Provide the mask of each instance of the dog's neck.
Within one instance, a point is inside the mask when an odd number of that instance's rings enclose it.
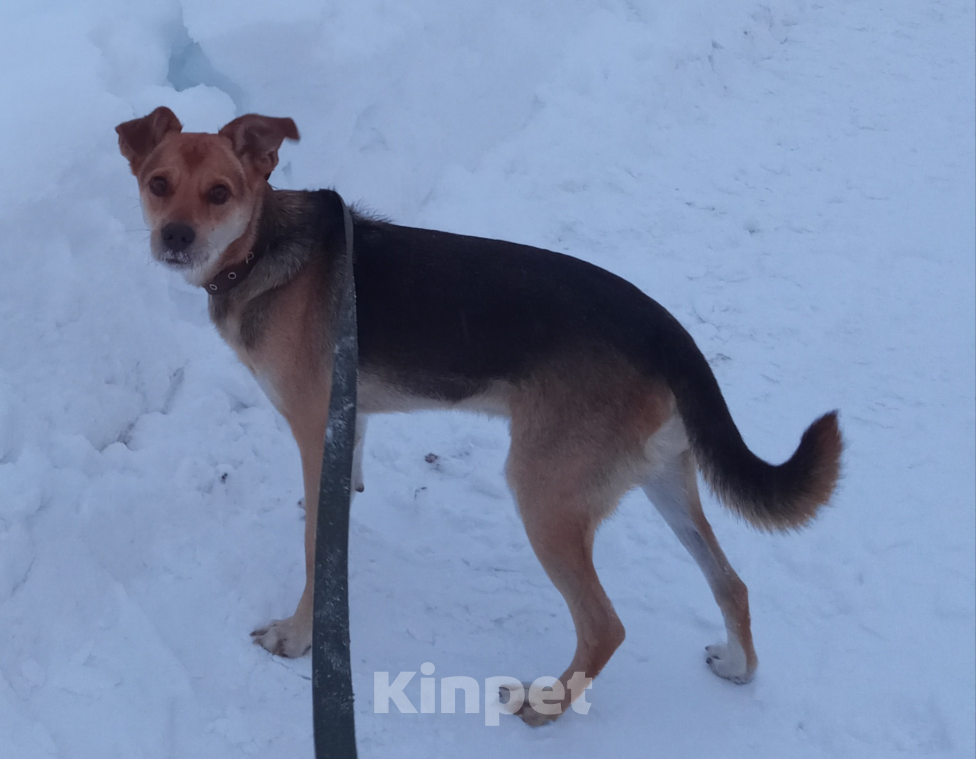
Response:
[[[210,295],[225,294],[242,284],[255,266],[267,246],[263,245],[260,233],[264,222],[269,216],[269,207],[273,201],[273,192],[266,182],[260,190],[254,204],[254,211],[243,234],[229,245],[221,258],[224,262],[216,273],[202,285]]]
[[[257,251],[251,248],[245,256],[243,261],[223,268],[208,282],[204,286],[208,293],[213,294],[226,293],[242,283],[252,269],[257,263],[259,256]]]
[[[256,334],[256,319],[277,292],[281,292],[308,264],[313,255],[340,247],[342,228],[341,204],[323,202],[323,192],[273,190],[269,185],[260,202],[259,211],[245,234],[231,245],[237,246],[228,260],[243,261],[249,252],[254,252],[253,266],[240,284],[225,292],[211,292],[209,302],[210,319],[229,343],[249,345]],[[330,269],[331,257],[327,254],[321,259],[325,269]]]
[[[267,185],[256,205],[255,213],[244,234],[229,246],[225,258],[236,263],[226,265],[204,286],[215,300],[224,300],[232,296],[237,300],[248,300],[271,288],[282,285],[295,276],[308,258],[308,249],[302,245],[295,245],[294,220],[289,212],[288,196],[303,194],[274,190]]]

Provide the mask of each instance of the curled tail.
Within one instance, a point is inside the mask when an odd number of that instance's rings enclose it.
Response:
[[[798,529],[808,523],[831,497],[840,473],[840,461],[843,445],[835,410],[825,414],[812,423],[804,433],[796,450],[786,462],[775,466],[759,458],[748,449],[732,418],[717,382],[706,360],[688,335],[688,343],[670,367],[668,380],[677,401],[678,409],[703,476],[724,504],[758,528],[766,530]]]

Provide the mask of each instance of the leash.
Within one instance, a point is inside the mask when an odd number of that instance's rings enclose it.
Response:
[[[343,280],[336,332],[331,390],[320,483],[315,555],[313,604],[312,683],[315,759],[357,759],[350,654],[348,584],[348,549],[351,476],[356,424],[358,351],[355,287],[353,276],[353,227],[350,213],[341,196],[345,241]]]

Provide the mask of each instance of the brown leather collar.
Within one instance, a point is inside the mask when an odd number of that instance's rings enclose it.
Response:
[[[212,280],[204,285],[209,294],[219,294],[227,292],[240,284],[250,272],[256,263],[259,257],[256,252],[252,250],[247,255],[244,261],[221,270]]]

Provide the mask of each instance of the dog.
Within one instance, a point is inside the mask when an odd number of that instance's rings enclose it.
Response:
[[[352,212],[359,348],[358,399],[354,481],[360,490],[364,421],[370,414],[446,408],[465,409],[509,418],[511,441],[505,472],[532,548],[569,607],[577,636],[577,649],[545,712],[525,704],[518,713],[533,726],[557,718],[599,673],[626,635],[595,570],[592,555],[595,531],[625,493],[639,485],[702,570],[724,618],[727,641],[707,647],[707,664],[716,675],[741,684],[752,679],[758,661],[752,642],[747,588],[729,564],[702,510],[697,487],[698,469],[723,503],[760,530],[790,530],[806,525],[829,500],[838,481],[843,443],[835,410],[812,422],[787,462],[774,466],[755,456],[743,441],[707,361],[687,331],[663,307],[622,278],[570,256],[513,243],[401,226]],[[213,133],[185,133],[173,111],[162,107],[117,127],[120,148],[138,182],[152,256],[207,292],[214,325],[289,424],[301,454],[307,515],[305,531],[306,584],[294,615],[253,631],[254,640],[273,654],[296,658],[311,648],[312,591],[318,491],[328,407],[344,244],[343,203],[334,191],[280,191],[268,184],[283,141],[300,139],[293,120],[245,114]]]

